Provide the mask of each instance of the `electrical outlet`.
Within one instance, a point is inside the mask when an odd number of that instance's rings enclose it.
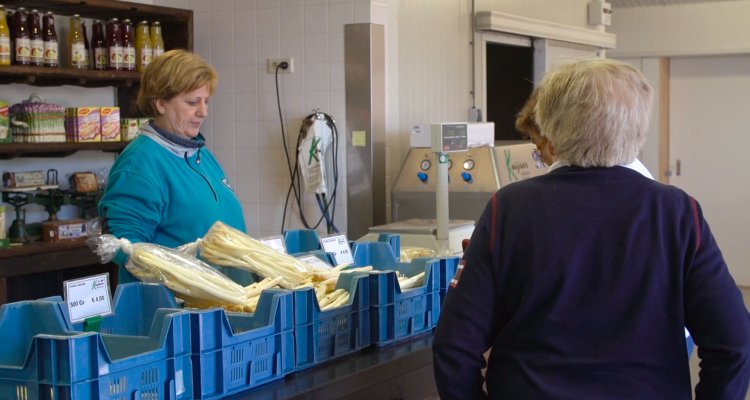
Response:
[[[286,69],[280,68],[278,69],[279,74],[288,74],[294,72],[294,66],[292,56],[287,58],[269,58],[267,61],[267,72],[270,74],[275,74],[276,72],[277,66],[283,62],[285,62],[289,65]]]

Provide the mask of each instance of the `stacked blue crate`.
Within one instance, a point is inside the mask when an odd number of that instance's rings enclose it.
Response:
[[[450,288],[451,281],[455,275],[459,263],[461,258],[457,256],[448,256],[444,257],[438,257],[439,263],[440,277],[439,292],[441,305],[444,303],[446,294]],[[428,257],[426,258],[419,258],[414,260],[429,259],[436,259]]]
[[[377,242],[355,243],[353,250],[354,266],[372,266],[376,271],[370,274],[370,295],[371,341],[374,346],[387,345],[419,334],[431,331],[437,324],[440,312],[440,291],[441,273],[439,260],[427,258],[413,260],[410,264],[398,262],[392,247],[386,240]],[[409,277],[414,276],[424,271],[424,280],[422,286],[402,292],[396,273]]]
[[[349,301],[343,306],[323,311],[320,307],[313,288],[308,288],[294,290],[294,321],[296,370],[302,370],[340,357],[360,350],[370,345],[369,287],[367,274],[359,273],[345,273],[340,275],[335,289],[341,288],[347,290],[350,295]]]
[[[430,331],[436,327],[440,312],[440,300],[438,288],[439,280],[438,260],[430,259],[424,259],[401,264],[389,271],[370,273],[370,283],[371,305],[370,311],[371,319],[371,338],[373,345],[380,346],[389,344]],[[425,273],[424,283],[419,287],[402,291],[397,276],[397,272],[407,276],[413,276],[421,272]]]
[[[58,301],[26,301],[3,305],[0,309],[0,366],[0,392],[4,399],[52,398],[59,399],[99,399],[126,398],[193,399],[192,366],[190,359],[189,315],[185,311],[160,309],[151,314],[152,321],[144,321],[149,317],[139,316],[134,320],[120,321],[120,325],[149,326],[137,335],[80,332],[70,323],[64,303],[58,297]],[[113,315],[108,319],[117,319],[118,315]]]
[[[294,320],[292,291],[269,289],[262,292],[255,314],[228,313],[220,309],[196,311],[191,313],[192,348],[196,399],[216,399],[280,379],[294,371]]]
[[[321,249],[319,234],[315,230],[309,229],[294,229],[285,231],[283,235],[284,244],[288,254],[305,253]]]
[[[282,378],[294,370],[293,315],[292,292],[283,290],[266,290],[262,293],[255,313],[229,313],[219,308],[204,310],[189,310],[190,326],[193,395],[194,399],[216,399]],[[113,326],[112,319],[105,317],[101,324],[101,331],[110,333],[135,334],[144,328],[137,323],[136,314],[152,315],[162,308],[173,309],[179,307],[172,292],[161,284],[129,283],[118,286],[114,300],[116,315],[134,319],[135,323],[124,326]]]

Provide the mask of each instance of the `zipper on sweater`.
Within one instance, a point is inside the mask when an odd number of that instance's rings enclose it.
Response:
[[[191,170],[192,170],[197,174],[202,177],[207,184],[213,194],[215,201],[219,201],[217,192],[216,191],[206,176],[194,168],[190,163],[188,158],[187,151],[184,154],[184,159]],[[200,164],[200,149],[199,147],[196,159],[196,164]]]

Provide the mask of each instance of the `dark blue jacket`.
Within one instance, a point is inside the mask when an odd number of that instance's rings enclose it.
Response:
[[[455,287],[448,292],[434,340],[434,365],[437,384],[442,399],[614,399],[691,399],[691,390],[688,357],[683,326],[690,330],[702,361],[696,399],[744,399],[750,379],[750,317],[697,202],[679,189],[656,182],[624,167],[596,168],[562,167],[548,174],[504,187],[492,197],[478,223],[464,256],[465,265]],[[483,352],[492,347],[486,374],[487,395],[482,390]]]

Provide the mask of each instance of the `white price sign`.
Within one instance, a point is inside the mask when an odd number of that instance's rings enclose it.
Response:
[[[296,258],[299,260],[312,267],[316,269],[325,271],[327,270],[331,270],[333,267],[328,264],[316,256],[314,255],[307,255]]]
[[[320,238],[320,242],[323,250],[328,253],[333,253],[337,265],[349,265],[354,263],[353,257],[349,245],[347,238],[343,233],[339,235],[334,235]]]
[[[91,317],[112,314],[112,309],[110,291],[109,286],[108,273],[93,276],[64,282],[65,299],[72,322],[79,322]]]
[[[286,254],[287,252],[284,243],[283,238],[280,234],[275,236],[272,236],[259,239],[262,243],[266,245],[279,252]]]

